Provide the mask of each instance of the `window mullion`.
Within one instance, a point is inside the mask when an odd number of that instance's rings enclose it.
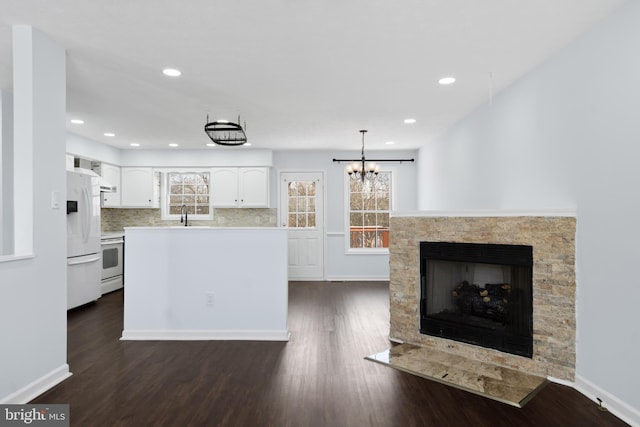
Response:
[[[363,183],[351,181],[347,183],[348,193],[348,211],[349,248],[354,249],[374,250],[388,248],[389,240],[388,236],[389,230],[388,218],[391,204],[391,190],[390,186],[391,172],[381,172],[374,182],[367,181]]]

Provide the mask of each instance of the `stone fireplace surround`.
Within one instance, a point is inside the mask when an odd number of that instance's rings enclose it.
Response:
[[[390,221],[390,339],[394,341],[416,344],[531,373],[574,382],[575,370],[575,347],[576,325],[575,298],[576,291],[575,272],[575,245],[576,223],[575,212],[569,211],[537,212],[428,212],[394,213]],[[533,355],[531,359],[464,343],[421,334],[419,316],[420,284],[419,246],[421,241],[468,243],[483,243],[529,245],[533,247]]]

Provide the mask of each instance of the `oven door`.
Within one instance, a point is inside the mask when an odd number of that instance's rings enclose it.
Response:
[[[123,245],[124,241],[121,237],[120,239],[110,239],[101,241],[102,255],[102,280],[104,280],[118,276],[123,276]]]

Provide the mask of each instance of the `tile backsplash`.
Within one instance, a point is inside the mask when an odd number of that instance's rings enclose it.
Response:
[[[118,232],[122,231],[124,227],[135,226],[152,226],[159,227],[180,225],[179,220],[161,220],[161,209],[127,209],[103,208],[101,211],[101,227],[103,233],[110,232]],[[277,209],[271,209],[260,208],[252,209],[250,208],[226,209],[214,209],[214,219],[210,221],[188,221],[195,226],[240,227],[273,227],[277,226]]]

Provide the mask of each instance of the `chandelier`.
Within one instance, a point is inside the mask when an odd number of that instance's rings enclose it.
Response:
[[[218,120],[210,122],[207,115],[207,122],[204,128],[205,132],[214,143],[225,146],[237,146],[245,144],[247,141],[246,135],[240,123],[240,117],[238,117],[238,123],[230,122],[226,120]]]
[[[346,170],[350,177],[355,180],[359,179],[363,182],[367,179],[373,179],[379,172],[379,166],[374,162],[370,162],[366,163],[364,152],[364,138],[367,130],[359,130],[362,135],[361,161],[354,161],[347,166]]]
[[[362,134],[362,140],[361,157],[359,160],[349,159],[338,159],[334,158],[333,161],[338,163],[345,162],[351,162],[346,166],[346,171],[352,180],[360,180],[364,183],[367,180],[372,180],[379,174],[380,168],[378,163],[383,162],[397,162],[401,164],[405,162],[414,162],[414,158],[408,159],[382,159],[370,160],[367,162],[364,152],[364,137],[367,130],[362,130],[358,131]]]

